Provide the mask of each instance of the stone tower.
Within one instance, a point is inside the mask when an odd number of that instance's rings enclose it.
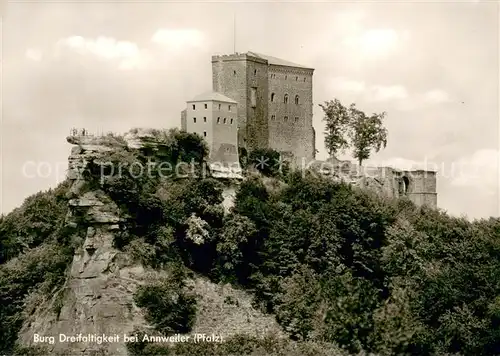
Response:
[[[299,164],[305,159],[307,163],[315,156],[314,131],[312,124],[312,77],[314,69],[306,67],[273,57],[251,52],[236,54],[212,57],[213,80],[213,89],[237,101],[239,106],[238,115],[239,126],[238,141],[239,145],[248,149],[263,148],[272,148]]]
[[[238,148],[238,107],[236,101],[221,94],[216,92],[208,92],[197,96],[186,103],[187,107],[181,114],[181,128],[186,131],[192,133],[197,133],[206,140],[209,148],[209,164],[213,171],[240,174],[241,170],[239,163]]]

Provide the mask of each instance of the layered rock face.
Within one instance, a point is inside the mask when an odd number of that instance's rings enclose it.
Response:
[[[64,288],[56,293],[48,305],[41,306],[24,326],[19,338],[23,345],[40,346],[46,347],[52,353],[71,351],[72,355],[97,353],[101,354],[126,355],[126,345],[122,342],[124,334],[132,334],[134,326],[147,326],[140,310],[134,305],[133,296],[137,286],[143,282],[144,270],[142,266],[132,264],[127,255],[113,247],[114,234],[122,233],[123,218],[119,209],[103,191],[97,190],[87,191],[83,171],[90,160],[98,158],[102,153],[112,149],[105,145],[102,137],[75,136],[68,138],[68,142],[75,145],[69,158],[68,178],[71,182],[69,209],[66,224],[75,231],[73,238],[83,240],[82,247],[75,252],[68,279]],[[78,337],[79,333],[83,336],[119,335],[119,342],[104,342],[100,344],[96,341],[87,342],[83,341],[75,342],[62,341],[63,335]],[[53,344],[35,342],[36,335],[56,338]]]
[[[75,252],[65,285],[52,296],[44,305],[40,305],[24,324],[19,336],[18,343],[24,346],[42,346],[51,354],[92,355],[127,355],[127,349],[122,335],[134,335],[134,329],[151,330],[144,319],[144,313],[133,303],[133,297],[139,285],[155,279],[156,272],[148,271],[139,264],[133,263],[128,255],[112,246],[116,235],[126,233],[124,212],[98,187],[90,187],[84,173],[90,161],[99,162],[104,154],[122,148],[132,150],[147,146],[154,151],[156,142],[151,130],[132,130],[122,138],[111,136],[96,136],[77,135],[68,137],[67,141],[73,145],[69,159],[67,177],[71,184],[69,191],[69,210],[66,220],[66,225],[73,233],[72,239],[79,242],[80,247]],[[79,335],[86,337],[107,336],[118,337],[117,341],[100,343],[96,340],[62,341],[65,336],[70,337]],[[227,187],[224,193],[224,207],[229,210],[234,198],[235,187]],[[49,342],[50,338],[41,343],[39,337],[53,338],[54,342]]]

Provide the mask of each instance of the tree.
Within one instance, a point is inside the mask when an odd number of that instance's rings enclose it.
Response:
[[[349,132],[353,149],[353,156],[358,159],[359,166],[361,166],[363,160],[368,159],[370,155],[370,152],[373,148],[377,153],[383,146],[385,149],[387,142],[387,131],[382,122],[386,114],[385,112],[380,114],[374,113],[370,116],[368,116],[363,112],[357,109],[353,103],[349,109],[349,115],[351,122],[351,126]]]
[[[281,171],[281,164],[280,153],[274,149],[268,148],[259,148],[250,152],[248,156],[248,164],[252,166],[266,176],[277,176]]]
[[[325,115],[323,121],[325,121],[325,147],[329,155],[332,157],[338,152],[348,148],[349,144],[346,137],[346,134],[348,130],[351,119],[349,110],[344,106],[341,103],[337,98],[318,105],[323,109]]]

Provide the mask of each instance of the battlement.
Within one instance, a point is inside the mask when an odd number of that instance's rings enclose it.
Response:
[[[222,62],[237,61],[251,61],[257,63],[264,64],[268,64],[268,61],[266,60],[250,54],[248,53],[234,53],[236,54],[220,55],[213,55],[212,58],[212,63]]]
[[[314,69],[312,68],[295,67],[276,64],[269,64],[269,72],[272,73],[286,73],[290,74],[291,72],[292,74],[307,75],[312,76],[314,73]]]

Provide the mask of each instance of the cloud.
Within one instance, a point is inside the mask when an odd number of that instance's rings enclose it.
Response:
[[[330,82],[330,86],[331,90],[341,96],[357,96],[357,99],[361,99],[366,102],[378,103],[385,102],[391,102],[395,109],[406,111],[413,110],[428,106],[451,102],[451,97],[447,92],[441,89],[433,89],[423,93],[410,94],[406,87],[398,84],[392,85],[378,85],[374,84],[370,85],[363,81],[350,79],[343,77],[334,77]]]
[[[42,60],[43,56],[43,54],[41,50],[32,48],[28,48],[25,53],[25,57],[30,60],[33,61],[38,62]]]
[[[65,51],[69,51],[83,55],[90,55],[99,59],[113,61],[117,64],[118,69],[126,70],[143,68],[147,65],[148,59],[147,51],[140,49],[137,44],[129,41],[121,41],[111,37],[100,36],[96,38],[85,38],[81,36],[72,36],[59,40],[56,44],[55,56],[60,57]]]
[[[167,49],[176,51],[188,47],[205,47],[206,41],[204,34],[202,32],[195,29],[159,29],[152,35],[151,42],[165,46]]]
[[[428,102],[435,103],[439,103],[450,102],[451,100],[449,95],[446,91],[438,89],[434,89],[429,91],[424,94],[424,100]]]
[[[499,187],[499,168],[500,154],[498,150],[488,149],[481,149],[468,156],[463,157],[451,166],[449,172],[449,177],[453,186],[474,188],[493,194],[497,194]]]
[[[332,89],[336,92],[344,92],[351,94],[363,95],[365,100],[371,102],[379,102],[404,99],[408,97],[408,93],[405,87],[401,85],[391,85],[387,86],[381,85],[368,85],[363,81],[352,80],[342,77],[337,77],[332,79],[331,83]]]
[[[58,45],[67,47],[82,54],[90,54],[107,59],[120,58],[127,58],[136,57],[139,53],[139,49],[136,43],[125,41],[119,41],[113,38],[109,37],[100,36],[95,39],[80,37],[82,36],[72,36],[59,41]]]
[[[362,93],[366,91],[366,86],[365,82],[359,81],[351,80],[341,77],[335,77],[331,82],[332,88],[336,91],[345,91],[357,93]]]
[[[393,29],[368,29],[370,30],[363,31],[355,35],[350,36],[344,39],[343,44],[352,49],[359,51],[363,54],[369,56],[383,56],[388,54],[395,50],[399,44],[409,38],[409,33],[405,31],[400,33]]]
[[[405,87],[400,85],[393,85],[391,86],[375,86],[371,87],[370,101],[383,101],[394,100],[405,99],[408,97],[408,93]]]

